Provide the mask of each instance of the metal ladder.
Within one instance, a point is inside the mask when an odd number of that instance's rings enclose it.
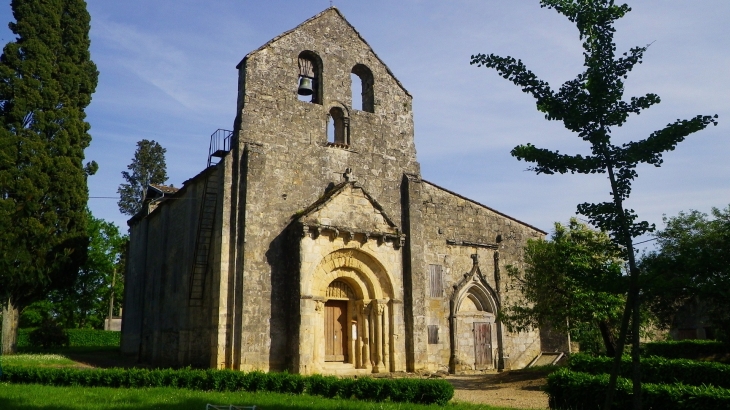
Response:
[[[218,171],[217,167],[206,177],[203,188],[203,197],[201,203],[194,253],[193,264],[190,279],[190,293],[189,302],[190,306],[202,306],[202,302],[204,295],[204,288],[208,266],[210,252],[212,241],[217,207],[218,187],[217,175]]]
[[[205,179],[203,187],[203,196],[200,209],[193,261],[190,278],[190,285],[189,306],[202,306],[206,276],[208,269],[209,256],[212,242],[217,206],[218,188],[219,184],[217,179],[218,171],[217,165],[221,159],[227,155],[230,150],[232,131],[219,129],[211,134],[207,164],[207,168],[215,167]],[[214,161],[214,157],[219,159]]]

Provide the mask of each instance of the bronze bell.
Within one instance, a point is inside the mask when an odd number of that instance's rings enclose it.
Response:
[[[308,96],[313,94],[312,79],[308,77],[302,76],[301,75],[298,90],[298,94],[304,96]]]

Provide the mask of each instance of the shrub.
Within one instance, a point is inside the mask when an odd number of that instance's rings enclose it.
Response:
[[[642,380],[649,383],[675,383],[680,382],[684,384],[697,386],[706,385],[712,385],[725,388],[730,388],[730,365],[712,362],[704,362],[685,359],[669,359],[657,356],[641,358],[641,370]],[[569,360],[569,367],[575,371],[594,374],[611,373],[613,359],[606,357],[592,357],[587,355],[575,354]],[[619,376],[630,378],[632,373],[631,366],[631,361],[630,357],[624,357],[619,370]]]
[[[65,329],[68,336],[68,346],[77,347],[116,347],[120,346],[120,342],[121,332],[108,331],[92,329]],[[19,329],[18,333],[17,346],[21,347],[42,346],[40,345],[34,345],[31,341],[30,334],[40,329],[26,328],[24,329]]]
[[[246,373],[231,370],[159,369],[90,369],[5,366],[1,381],[28,384],[32,383],[63,386],[114,387],[140,388],[145,387],[172,387],[199,390],[238,391],[266,391],[296,394],[304,393],[332,398],[338,397],[346,399],[354,398],[362,400],[404,402],[445,405],[453,396],[454,390],[451,384],[442,380],[400,379],[374,379],[367,377],[355,379],[342,379],[332,376],[313,375],[308,377],[295,374],[254,372]]]
[[[67,329],[69,336],[70,346],[99,347],[116,347],[120,346],[120,342],[121,332],[110,331],[91,329]]]
[[[30,332],[29,337],[30,346],[47,348],[65,346],[69,346],[69,336],[65,330],[52,321],[45,321],[42,326]]]
[[[642,354],[648,356],[659,356],[667,358],[677,359],[681,358],[688,359],[698,359],[704,357],[727,354],[730,353],[730,346],[719,341],[709,340],[684,340],[680,341],[673,341],[653,342],[642,344]]]
[[[730,408],[730,390],[714,387],[689,386],[681,383],[673,384],[658,384],[644,383],[642,387],[642,403],[644,408],[649,409],[678,410],[724,410]],[[548,376],[547,392],[551,409],[569,409],[573,410],[598,409],[602,407],[609,378],[608,374],[594,375],[572,371],[568,369],[562,369]],[[619,378],[617,382],[613,408],[631,408],[631,397],[632,385],[629,379]]]

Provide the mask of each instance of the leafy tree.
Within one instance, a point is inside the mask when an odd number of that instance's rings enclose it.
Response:
[[[638,215],[624,204],[631,192],[631,183],[638,176],[636,168],[641,162],[659,167],[663,162],[662,153],[672,150],[690,134],[716,123],[717,116],[697,116],[689,120],[677,120],[640,141],[618,144],[611,141],[612,129],[623,125],[631,114],[638,114],[643,110],[661,101],[658,95],[650,94],[623,100],[624,80],[635,65],[640,63],[648,47],[635,47],[617,57],[613,38],[615,21],[630,11],[629,5],[616,5],[613,0],[541,0],[541,6],[555,10],[576,24],[583,44],[585,70],[574,79],[566,82],[556,91],[530,71],[522,62],[511,57],[480,54],[472,56],[471,63],[492,68],[535,98],[538,111],[543,112],[548,120],[562,121],[565,127],[590,144],[591,153],[587,155],[568,155],[527,144],[515,147],[511,153],[515,158],[536,164],[532,170],[539,174],[570,173],[607,173],[611,188],[611,201],[599,203],[585,203],[578,205],[578,213],[586,216],[592,224],[609,233],[616,244],[621,246],[629,266],[629,287],[614,364],[606,400],[606,409],[611,407],[617,374],[630,320],[632,324],[633,407],[638,410],[641,406],[641,392],[639,358],[639,325],[640,321],[639,276],[632,239],[654,229],[646,221],[638,221]]]
[[[0,293],[3,309],[3,353],[15,353],[19,311],[33,301],[46,295],[49,289],[60,289],[71,284],[85,259],[88,240],[86,229],[87,177],[96,171],[97,165],[93,162],[83,165],[84,151],[91,139],[84,112],[97,85],[98,73],[89,53],[89,35],[90,19],[84,0],[12,0],[11,6],[15,20],[8,25],[17,38],[6,45],[0,58],[0,233]]]
[[[145,198],[147,186],[150,184],[163,184],[168,178],[166,171],[165,153],[166,149],[162,148],[160,144],[154,141],[143,139],[137,143],[137,148],[131,163],[127,167],[130,172],[123,171],[122,176],[128,182],[119,185],[118,191],[120,198],[118,205],[121,213],[133,216],[140,211]]]
[[[123,291],[124,254],[128,238],[120,233],[119,228],[113,223],[90,216],[88,227],[90,238],[87,261],[80,268],[76,281],[71,287],[50,292],[47,298],[33,303],[21,313],[21,325],[25,327],[37,327],[50,320],[65,328],[103,328],[105,319],[108,314],[110,299],[113,291],[114,311],[117,312],[121,306]]]
[[[599,331],[606,351],[612,357],[615,353],[615,340],[614,329],[620,320],[622,308],[625,303],[621,253],[606,233],[593,230],[573,217],[566,227],[557,222],[551,240],[529,240],[525,248],[523,272],[513,266],[507,267],[507,271],[520,295],[516,300],[507,300],[500,315],[507,328],[514,332],[548,326],[563,332],[570,331],[573,338],[582,343],[591,343]]]
[[[656,233],[658,249],[642,258],[641,265],[644,278],[648,285],[644,286],[648,304],[665,325],[669,325],[678,309],[689,302],[698,301],[703,304],[712,323],[719,330],[718,334],[725,342],[730,340],[730,261],[730,206],[724,209],[712,208],[712,217],[698,211],[682,212],[673,218],[664,217],[665,229]]]

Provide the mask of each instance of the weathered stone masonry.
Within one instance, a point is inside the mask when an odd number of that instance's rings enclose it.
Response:
[[[521,261],[521,247],[528,238],[544,236],[541,231],[421,179],[415,148],[411,96],[336,8],[330,8],[247,55],[239,65],[238,109],[230,152],[153,210],[130,219],[131,241],[121,349],[151,363],[251,370],[288,370],[302,373],[329,372],[333,363],[363,372],[430,370],[473,371],[501,366],[524,366],[541,351],[538,333],[509,334],[494,320],[506,288],[499,268]],[[304,101],[296,95],[300,82],[311,84],[313,101]],[[351,72],[362,80],[363,96],[352,96]],[[334,140],[327,141],[328,120],[334,124]],[[362,98],[362,110],[353,109],[353,98]],[[194,270],[194,254],[203,259]],[[208,214],[215,218],[207,227]]]

